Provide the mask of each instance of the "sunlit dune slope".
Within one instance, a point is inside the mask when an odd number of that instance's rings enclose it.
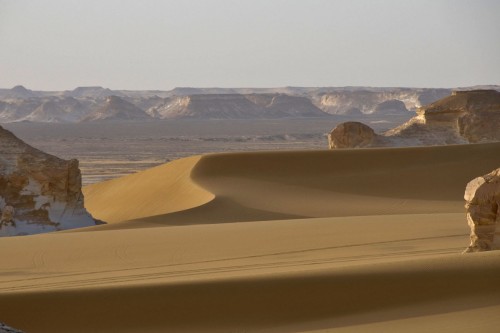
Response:
[[[500,166],[500,143],[486,144],[406,148],[361,149],[355,150],[266,152],[215,154],[182,160],[134,175],[84,188],[87,205],[93,215],[108,222],[131,220],[119,226],[124,227],[210,223],[311,217],[463,212],[463,192],[466,184],[469,180]],[[171,190],[181,188],[180,192]],[[116,228],[109,226],[100,228]]]
[[[191,169],[201,157],[190,157],[171,162],[139,173],[84,187],[85,205],[94,217],[109,222],[113,222],[173,212],[194,207],[206,203],[212,199],[213,195],[194,184],[190,177]]]
[[[499,251],[463,256],[459,254],[431,257],[404,257],[400,260],[376,264],[366,257],[353,266],[339,267],[313,264],[321,260],[318,256],[308,261],[291,262],[286,271],[279,273],[261,273],[279,263],[255,259],[256,264],[246,266],[245,259],[228,261],[207,263],[199,262],[191,265],[170,267],[171,273],[146,268],[142,270],[104,270],[87,275],[79,273],[54,277],[52,291],[36,290],[3,293],[0,308],[3,317],[11,323],[30,332],[116,332],[295,332],[319,329],[379,332],[396,331],[392,322],[402,322],[398,329],[405,332],[421,332],[420,323],[440,332],[463,332],[464,327],[476,328],[484,326],[482,331],[489,332],[500,323],[495,312],[499,310],[500,289],[492,283],[500,273]],[[118,285],[105,288],[94,288],[87,286],[100,280],[110,285],[116,280]],[[183,277],[184,281],[162,283],[161,276]],[[36,275],[27,279],[24,283],[39,284]],[[135,279],[135,285],[120,285],[128,278]],[[210,273],[225,274],[225,278],[211,279]],[[247,275],[231,275],[231,271],[238,271]],[[72,280],[80,278],[80,284],[72,285]],[[428,321],[443,315],[445,320]],[[151,279],[157,284],[140,284]],[[490,316],[483,316],[481,309],[486,309]],[[45,285],[51,281],[47,274]],[[73,234],[80,237],[87,233]],[[369,329],[373,325],[379,329]]]

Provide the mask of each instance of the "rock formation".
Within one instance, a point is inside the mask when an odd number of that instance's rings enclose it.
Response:
[[[498,141],[500,140],[500,92],[493,90],[477,90],[473,91],[456,91],[452,95],[438,101],[427,106],[420,108],[417,112],[417,116],[405,124],[387,132],[388,136],[414,137],[420,140],[425,144],[435,144],[472,143]]]
[[[355,108],[359,109],[362,113],[367,114],[376,112],[377,108],[387,108],[388,105],[380,104],[389,101],[395,101],[399,102],[397,108],[402,110],[400,102],[406,109],[414,111],[421,106],[433,102],[450,94],[451,90],[447,89],[428,89],[406,88],[366,88],[346,87],[346,88],[317,94],[313,96],[314,103],[321,109],[326,112],[332,114],[344,114],[350,109]],[[389,106],[394,109],[394,104]]]
[[[151,118],[147,113],[133,104],[117,96],[110,96],[105,99],[105,104],[99,107],[87,116],[82,119],[82,121],[113,121],[150,120]]]
[[[156,118],[165,119],[263,119],[282,118],[305,117],[324,117],[329,115],[318,108],[308,99],[304,97],[281,94],[200,94],[188,96],[178,96],[164,99],[164,103],[155,106],[147,110],[147,113]]]
[[[354,107],[351,108],[346,110],[343,114],[347,116],[362,116],[364,115],[362,111],[358,108]]]
[[[274,117],[278,118],[283,117],[325,117],[327,114],[313,104],[309,98],[298,96],[292,96],[284,94],[252,94],[248,95],[245,95],[245,97],[259,106],[264,109],[263,114],[269,114],[269,117]]]
[[[10,132],[0,127],[0,207],[6,219],[13,213],[9,205],[15,209],[13,218],[15,225],[3,226],[0,230],[0,236],[31,234],[95,225],[95,222],[85,209],[81,187],[81,176],[77,160],[67,161],[42,152],[28,145],[16,137]]]
[[[243,119],[262,118],[261,108],[247,99],[244,95],[236,94],[212,95],[206,94],[186,96],[178,97],[166,98],[163,104],[159,105],[146,111],[152,116],[161,119],[225,119],[230,118]]]
[[[404,114],[405,109],[413,111],[419,107],[433,102],[450,94],[451,89],[417,88],[352,87],[292,87],[270,88],[178,88],[169,91],[151,90],[140,91],[122,90],[112,90],[101,87],[79,87],[71,91],[32,91],[20,85],[10,89],[0,89],[0,123],[25,121],[34,122],[44,122],[77,123],[84,120],[129,121],[149,119],[146,114],[153,118],[166,119],[188,118],[203,119],[241,119],[303,117],[315,117],[330,114],[362,117],[366,114]],[[484,88],[500,90],[500,86],[485,86]]]
[[[471,229],[470,238],[471,242],[468,248],[464,251],[465,253],[472,252],[486,251],[496,249],[500,249],[500,235],[495,235],[497,227],[500,221],[500,168],[486,175],[476,178],[468,183],[464,194],[467,221]]]
[[[405,103],[399,100],[393,99],[382,102],[375,107],[373,111],[373,114],[382,114],[386,115],[399,114],[408,114],[408,110],[405,105]]]
[[[41,104],[34,109],[31,113],[24,117],[19,119],[21,121],[42,122],[47,123],[72,123],[80,121],[91,109],[92,103],[80,101],[72,97],[51,97],[49,98],[45,98],[41,100]]]
[[[15,226],[15,222],[14,218],[15,214],[15,210],[13,206],[7,205],[6,205],[1,212],[0,225],[1,226],[5,225],[6,226],[10,224],[10,225]]]
[[[358,122],[345,122],[340,124],[332,130],[328,137],[329,145],[330,149],[349,148],[358,148],[369,147],[375,145],[377,141],[377,135],[372,128],[362,123]]]
[[[0,333],[23,333],[23,331],[18,330],[11,327],[1,322],[0,323]]]
[[[417,110],[417,116],[405,123],[380,135],[375,135],[376,140],[362,146],[365,147],[412,146],[427,145],[437,145],[491,142],[500,141],[500,92],[493,90],[476,90],[472,91],[457,91],[449,96]],[[356,142],[360,141],[365,142],[364,138],[354,139],[355,132],[351,132],[349,140],[343,140],[355,143],[351,146],[342,146],[342,148],[357,148]],[[362,135],[366,136],[368,129],[364,128]],[[337,137],[333,139],[330,133],[329,140],[341,140]]]
[[[109,89],[98,86],[89,86],[87,87],[78,87],[71,91],[64,91],[64,95],[77,98],[104,98],[115,95],[116,96],[121,96],[122,94],[117,91],[113,91]]]

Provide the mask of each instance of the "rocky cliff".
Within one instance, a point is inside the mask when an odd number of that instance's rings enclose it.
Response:
[[[166,98],[164,102],[147,110],[147,113],[156,118],[165,119],[181,119],[185,118],[194,119],[243,119],[309,117],[324,117],[328,115],[318,108],[307,98],[298,96],[291,96],[283,94],[252,94],[248,95],[240,94],[197,94],[199,95],[183,96]]]
[[[129,102],[117,96],[112,96],[106,97],[104,104],[99,107],[92,112],[80,121],[123,121],[144,120],[148,120],[152,118],[141,109]]]
[[[450,89],[390,88],[352,89],[347,89],[343,90],[320,93],[313,96],[313,100],[316,105],[324,111],[331,114],[347,114],[349,110],[356,109],[360,110],[363,114],[369,114],[382,111],[399,112],[404,111],[405,109],[414,111],[421,106],[433,102],[450,94]]]
[[[230,118],[243,119],[262,118],[263,114],[260,114],[260,108],[242,95],[238,94],[221,94],[214,95],[210,94],[204,95],[198,95],[173,97],[165,99],[164,103],[147,110],[147,113],[156,118],[165,119],[223,119]]]
[[[329,135],[330,148],[355,148],[361,146],[344,144],[346,142],[356,142],[363,141],[363,147],[409,146],[459,144],[500,141],[500,92],[493,90],[474,90],[472,91],[456,91],[451,95],[417,110],[417,116],[402,125],[381,134],[372,135],[369,143],[366,139],[366,127],[362,134],[351,131],[345,133],[335,129]],[[356,137],[364,134],[363,138]]]
[[[81,190],[81,176],[77,160],[67,161],[42,152],[28,145],[16,137],[10,132],[0,127],[0,208],[3,212],[9,205],[15,209],[13,225],[3,225],[0,229],[0,236],[32,234],[95,225],[95,221],[84,208],[84,199]]]
[[[42,100],[40,105],[37,106],[34,110],[24,117],[19,120],[24,121],[39,122],[50,123],[68,123],[81,121],[91,109],[93,103],[89,102],[80,101],[72,97],[50,97]]]

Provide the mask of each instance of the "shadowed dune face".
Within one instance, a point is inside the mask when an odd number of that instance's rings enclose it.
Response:
[[[144,222],[175,225],[313,217],[418,213],[446,213],[463,211],[462,193],[465,185],[478,174],[482,174],[500,164],[500,143],[489,144],[430,147],[326,151],[305,151],[216,154],[182,160],[125,178],[86,187],[84,191],[89,210],[96,216],[108,222],[135,220],[145,227]],[[173,184],[182,191],[164,191],[157,194],[158,189],[171,189]],[[126,224],[131,227],[136,222]],[[152,181],[153,171],[156,176]]]
[[[370,196],[433,200],[462,200],[462,192],[467,182],[479,172],[500,163],[500,143],[480,145],[462,145],[447,147],[375,149],[336,151],[317,151],[262,153],[218,154],[204,156],[193,170],[191,176],[200,185],[216,194],[233,194],[247,192],[234,185],[235,179],[268,182],[269,186],[261,191],[266,191],[274,185],[295,186],[330,192]],[[231,187],[223,182],[227,179],[232,181]]]

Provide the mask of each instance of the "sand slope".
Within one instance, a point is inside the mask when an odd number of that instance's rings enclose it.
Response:
[[[174,225],[314,217],[376,215],[415,213],[446,213],[463,211],[463,191],[468,181],[493,169],[500,165],[500,144],[491,144],[432,147],[323,151],[305,151],[216,154],[182,160],[127,177],[86,187],[84,192],[88,209],[96,217],[112,223],[121,221],[139,219],[138,224],[133,222],[124,224],[119,227],[155,225]],[[177,190],[178,174],[182,174],[182,193]],[[138,183],[143,185],[143,179],[147,179],[155,185],[136,187]],[[158,188],[164,189],[161,195],[155,195]],[[109,194],[116,195],[117,199],[109,200]],[[190,191],[199,194],[193,196]]]
[[[109,223],[160,214],[165,214],[190,208],[203,204],[213,199],[213,195],[200,188],[191,180],[190,175],[191,169],[201,157],[190,157],[155,167],[139,173],[95,184],[84,188],[85,206],[97,218]]]
[[[0,251],[5,254],[0,262],[0,319],[27,332],[362,332],[469,332],[473,330],[496,332],[500,324],[500,251],[465,255],[459,254],[468,244],[468,229],[464,216],[462,194],[467,181],[500,165],[500,144],[393,149],[299,152],[221,154],[185,159],[127,177],[87,187],[85,193],[89,209],[95,216],[113,223],[75,231],[0,240]]]

